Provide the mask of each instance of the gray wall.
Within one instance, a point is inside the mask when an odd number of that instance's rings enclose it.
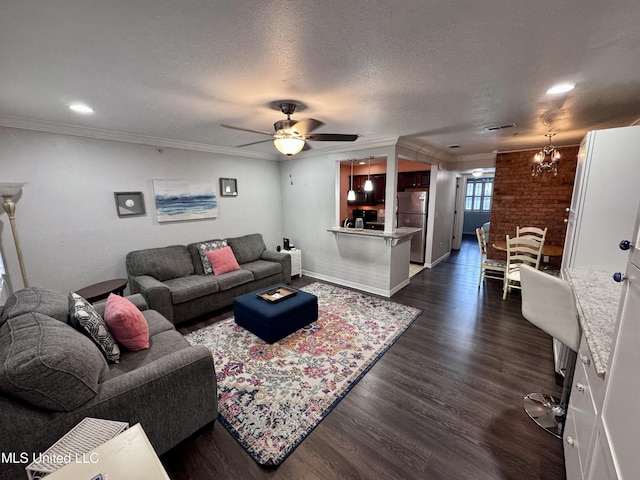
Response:
[[[17,203],[16,220],[30,284],[60,291],[74,290],[95,282],[111,278],[125,277],[125,254],[131,250],[260,232],[264,237],[268,248],[274,248],[282,239],[282,207],[280,169],[278,162],[167,148],[160,153],[157,147],[0,127],[0,182],[16,181],[27,182]],[[155,218],[152,179],[211,179],[219,190],[219,177],[238,178],[239,197],[219,197],[218,217],[214,219],[159,224]],[[7,214],[0,209],[0,245],[12,291],[23,287]],[[116,214],[114,191],[143,191],[147,214],[140,217],[119,218]]]
[[[485,223],[490,221],[491,213],[489,212],[485,213],[465,212],[464,215],[463,230],[463,234],[468,234],[475,235],[475,229],[481,227]]]

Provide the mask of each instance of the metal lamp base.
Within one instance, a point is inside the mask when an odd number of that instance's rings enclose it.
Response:
[[[527,414],[534,422],[557,438],[561,438],[563,430],[565,417],[565,411],[560,405],[560,401],[555,397],[540,393],[533,393],[524,397],[523,404],[524,409]]]

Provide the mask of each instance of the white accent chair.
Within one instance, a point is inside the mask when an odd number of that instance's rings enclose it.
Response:
[[[538,270],[542,256],[542,251],[544,244],[544,240],[539,240],[534,238],[518,237],[512,238],[507,234],[506,239],[507,252],[506,269],[504,278],[503,293],[503,301],[512,288],[521,288],[520,283],[520,267],[523,265],[530,265]]]
[[[522,301],[522,315],[533,324],[568,347],[570,352],[564,377],[562,396],[560,400],[548,394],[534,393],[524,396],[523,405],[526,413],[540,426],[557,437],[562,437],[565,419],[574,372],[581,332],[575,298],[572,288],[566,281],[551,275],[527,265],[521,265],[520,270]]]
[[[543,241],[546,239],[547,227],[543,229],[536,227],[524,227],[516,226],[516,237],[525,238],[534,238]]]
[[[492,259],[487,259],[487,247],[486,236],[483,226],[476,229],[477,238],[480,254],[480,271],[478,285],[478,289],[480,288],[483,278],[489,278],[498,279],[504,281],[504,276],[506,269],[506,263],[504,260]]]

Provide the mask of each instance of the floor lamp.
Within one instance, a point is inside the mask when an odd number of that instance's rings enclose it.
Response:
[[[20,192],[25,183],[0,183],[0,194],[3,198],[3,207],[9,218],[15,245],[17,255],[20,266],[23,282],[25,288],[29,286],[21,248],[18,234],[15,222],[15,212],[16,206],[14,199]]]

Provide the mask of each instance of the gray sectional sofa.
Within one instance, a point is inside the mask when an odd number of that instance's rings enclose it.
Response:
[[[176,245],[129,252],[126,257],[126,266],[131,293],[140,293],[146,300],[150,308],[156,310],[176,325],[232,304],[235,297],[258,289],[279,283],[291,283],[291,259],[288,254],[267,250],[261,234],[251,234],[245,236],[196,242],[186,245]],[[227,245],[231,248],[241,269],[218,275],[210,274],[211,266],[207,262],[204,252]]]
[[[144,299],[140,294],[127,297],[140,309],[149,326],[149,349],[136,351],[121,350],[119,363],[108,363],[93,341],[69,324],[69,295],[33,287],[18,291],[10,297],[0,311],[0,451],[6,461],[0,462],[0,480],[26,478],[25,468],[35,455],[42,453],[86,417],[123,421],[133,425],[140,422],[157,453],[161,454],[217,418],[217,386],[213,360],[210,351],[204,346],[191,346],[166,318],[156,311],[148,309]],[[104,301],[94,305],[100,315],[104,314]],[[10,461],[12,453],[16,461]],[[23,455],[29,459],[23,463]]]

